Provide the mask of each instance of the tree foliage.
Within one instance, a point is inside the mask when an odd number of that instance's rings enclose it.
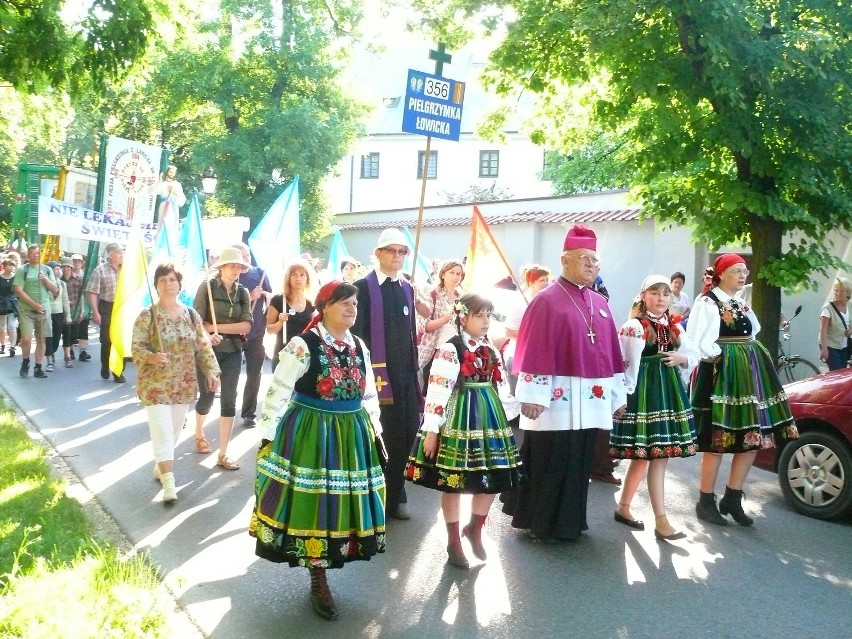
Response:
[[[50,87],[68,89],[75,93],[90,84],[100,88],[106,80],[120,77],[131,63],[143,55],[152,36],[155,15],[166,11],[166,4],[160,0],[93,0],[86,14],[82,13],[83,3],[78,0],[4,0],[0,5],[0,78],[16,88],[29,92],[40,92]]]
[[[173,159],[184,176],[196,176],[207,166],[212,166],[221,180],[211,207],[230,210],[258,221],[293,177],[300,175],[303,241],[309,243],[328,231],[320,184],[357,134],[364,109],[345,94],[338,83],[344,52],[340,47],[356,29],[360,15],[356,7],[342,2],[262,3],[230,0],[221,3],[221,14],[214,22],[199,22],[192,33],[157,55],[156,62],[132,92],[138,96],[136,119],[151,131],[158,131],[160,142],[173,150]]]
[[[348,46],[358,30],[360,0],[308,0],[298,3],[283,1],[220,0],[217,13],[179,0],[172,0],[174,21],[157,23],[158,38],[120,81],[108,81],[97,90],[75,94],[68,111],[71,115],[47,145],[57,161],[94,169],[101,132],[167,147],[186,190],[200,187],[200,174],[210,165],[220,177],[216,194],[205,201],[205,213],[246,215],[256,223],[295,175],[300,175],[303,241],[307,245],[327,232],[327,218],[320,184],[359,131],[359,123],[365,108],[349,98],[338,82]],[[16,158],[32,163],[32,156],[19,148]],[[5,164],[4,171],[13,172],[17,160]],[[0,174],[0,189],[9,183]],[[21,139],[27,139],[28,131],[20,130]]]
[[[519,86],[539,93],[553,113],[558,113],[566,90],[581,86],[588,119],[579,126],[599,130],[621,141],[633,191],[644,202],[643,213],[662,222],[692,226],[695,239],[715,249],[730,243],[751,244],[754,279],[754,304],[766,327],[761,336],[770,348],[776,347],[781,290],[809,282],[809,274],[843,266],[824,236],[834,229],[849,229],[852,222],[852,98],[852,11],[845,0],[811,0],[806,3],[771,0],[712,2],[693,0],[640,3],[630,0],[593,1],[585,0],[518,0],[502,3],[485,3],[474,0],[445,0],[439,4],[444,16],[510,7],[515,17],[506,24],[506,38],[493,56],[492,80],[499,92],[516,91]],[[566,120],[553,120],[551,128],[565,127]],[[784,236],[797,238],[784,246]],[[565,113],[576,105],[564,104]]]

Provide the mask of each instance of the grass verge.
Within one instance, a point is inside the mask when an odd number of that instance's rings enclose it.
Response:
[[[65,494],[65,480],[52,476],[44,447],[30,437],[4,399],[0,395],[0,638],[53,639],[136,638],[157,639],[168,636],[168,617],[173,604],[160,588],[156,569],[139,556],[127,557],[106,541],[95,539],[92,527],[79,503]]]

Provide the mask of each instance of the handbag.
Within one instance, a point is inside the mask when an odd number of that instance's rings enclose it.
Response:
[[[420,335],[418,343],[418,370],[421,370],[433,359],[437,346],[438,331],[426,332],[424,323],[424,328]],[[430,294],[432,298],[432,311],[427,322],[435,319],[437,293],[434,289]]]
[[[832,301],[830,304],[840,319],[844,327],[844,331],[848,330],[847,324],[843,316]],[[847,337],[847,343],[846,348],[848,356],[852,356],[852,337]]]

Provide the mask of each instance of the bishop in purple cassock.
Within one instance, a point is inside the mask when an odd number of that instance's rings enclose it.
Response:
[[[592,230],[577,224],[567,233],[561,258],[562,276],[532,299],[520,325],[513,370],[518,376],[515,396],[522,404],[521,428],[525,431],[521,457],[529,478],[507,509],[513,515],[512,526],[527,529],[532,537],[547,541],[575,541],[587,527],[586,506],[595,440],[599,429],[609,431],[612,426],[612,412],[626,401],[623,377],[624,367],[615,324],[606,299],[591,289],[597,272],[596,236]]]

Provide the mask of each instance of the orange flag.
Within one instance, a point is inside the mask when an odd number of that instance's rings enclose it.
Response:
[[[494,238],[488,226],[478,208],[474,205],[471,229],[471,240],[465,267],[465,278],[462,286],[468,291],[485,294],[497,284],[508,277],[515,281],[512,269]]]

